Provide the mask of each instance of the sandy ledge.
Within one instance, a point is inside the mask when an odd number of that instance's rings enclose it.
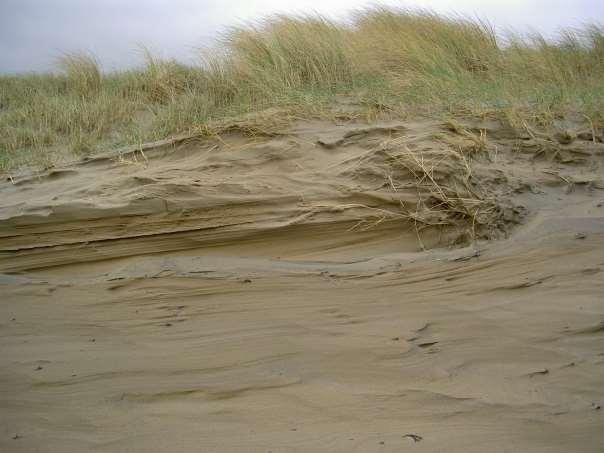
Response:
[[[83,162],[0,182],[0,338],[0,450],[9,452],[288,451],[465,452],[601,452],[604,447],[604,230],[604,143],[580,134],[569,143],[514,134],[495,121],[467,122],[457,129],[435,121],[418,120],[364,125],[302,121],[276,135],[251,138],[235,130],[219,138],[188,139]],[[408,164],[399,164],[410,152],[425,158],[436,181],[448,190],[466,191],[486,207],[472,221],[460,213],[441,213],[429,194],[420,191]],[[471,155],[471,177],[459,168],[444,151]],[[475,149],[478,131],[486,131],[485,149]]]

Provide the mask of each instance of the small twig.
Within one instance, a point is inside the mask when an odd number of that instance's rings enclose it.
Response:
[[[149,162],[142,148],[142,145],[140,149],[139,150],[139,151],[145,161],[146,166],[150,165],[149,164]]]
[[[589,122],[592,134],[592,137],[593,143],[597,143],[596,132],[593,122],[590,117],[586,114],[583,114],[583,115],[588,121]]]
[[[573,185],[573,182],[563,176],[558,172],[551,170],[542,170],[542,172],[548,174],[559,177],[559,178],[565,182],[570,185]]]

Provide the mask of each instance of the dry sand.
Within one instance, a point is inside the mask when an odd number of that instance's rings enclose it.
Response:
[[[0,452],[290,451],[393,452],[604,452],[604,239],[604,143],[586,133],[551,140],[531,133],[522,138],[494,121],[464,125],[464,132],[430,120],[365,125],[300,122],[279,134],[249,138],[236,129],[214,138],[183,140],[116,157],[107,156],[0,183],[0,365]],[[472,187],[489,198],[491,229],[456,215],[440,220],[448,225],[423,229],[397,212],[417,212],[428,200],[396,162],[406,151],[433,157],[446,148],[470,153],[479,130],[486,131],[488,152],[472,163]],[[464,175],[446,159],[430,161],[443,184],[455,185]]]

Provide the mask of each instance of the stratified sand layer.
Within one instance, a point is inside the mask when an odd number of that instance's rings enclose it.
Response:
[[[116,156],[107,156],[0,183],[0,450],[8,452],[142,452],[159,451],[316,452],[604,452],[604,194],[602,182],[604,147],[601,136],[581,134],[563,143],[533,135],[520,137],[493,121],[453,128],[430,120],[365,125],[300,122],[282,133],[249,138],[234,130],[220,137],[184,140]],[[493,208],[490,228],[453,214],[427,229],[407,215],[429,202],[414,177],[395,166],[398,147],[384,147],[385,141],[424,157],[446,148],[477,155],[471,158],[472,184]],[[429,175],[452,187],[461,176],[443,157]],[[486,149],[473,149],[480,130],[487,134]]]

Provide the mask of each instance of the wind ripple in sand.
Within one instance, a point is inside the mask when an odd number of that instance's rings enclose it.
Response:
[[[400,215],[404,206],[413,211],[429,200],[430,194],[418,194],[415,180],[393,162],[410,149],[436,153],[444,147],[472,145],[436,121],[379,124],[376,128],[302,123],[283,134],[254,142],[233,132],[219,146],[211,140],[148,146],[144,163],[106,157],[2,184],[3,204],[0,208],[0,279],[2,295],[0,393],[3,433],[0,439],[1,451],[407,451],[445,451],[600,452],[603,446],[604,294],[601,283],[604,264],[604,204],[598,181],[602,173],[602,144],[569,143],[562,152],[581,156],[580,162],[558,163],[529,153],[532,140],[524,140],[519,152],[514,136],[490,123],[476,126],[485,129],[498,155],[477,155],[473,171],[497,216],[495,229],[475,234],[500,240],[470,242],[468,219],[443,217],[441,226],[416,230],[411,218]],[[455,184],[450,161],[434,169],[443,184]]]

